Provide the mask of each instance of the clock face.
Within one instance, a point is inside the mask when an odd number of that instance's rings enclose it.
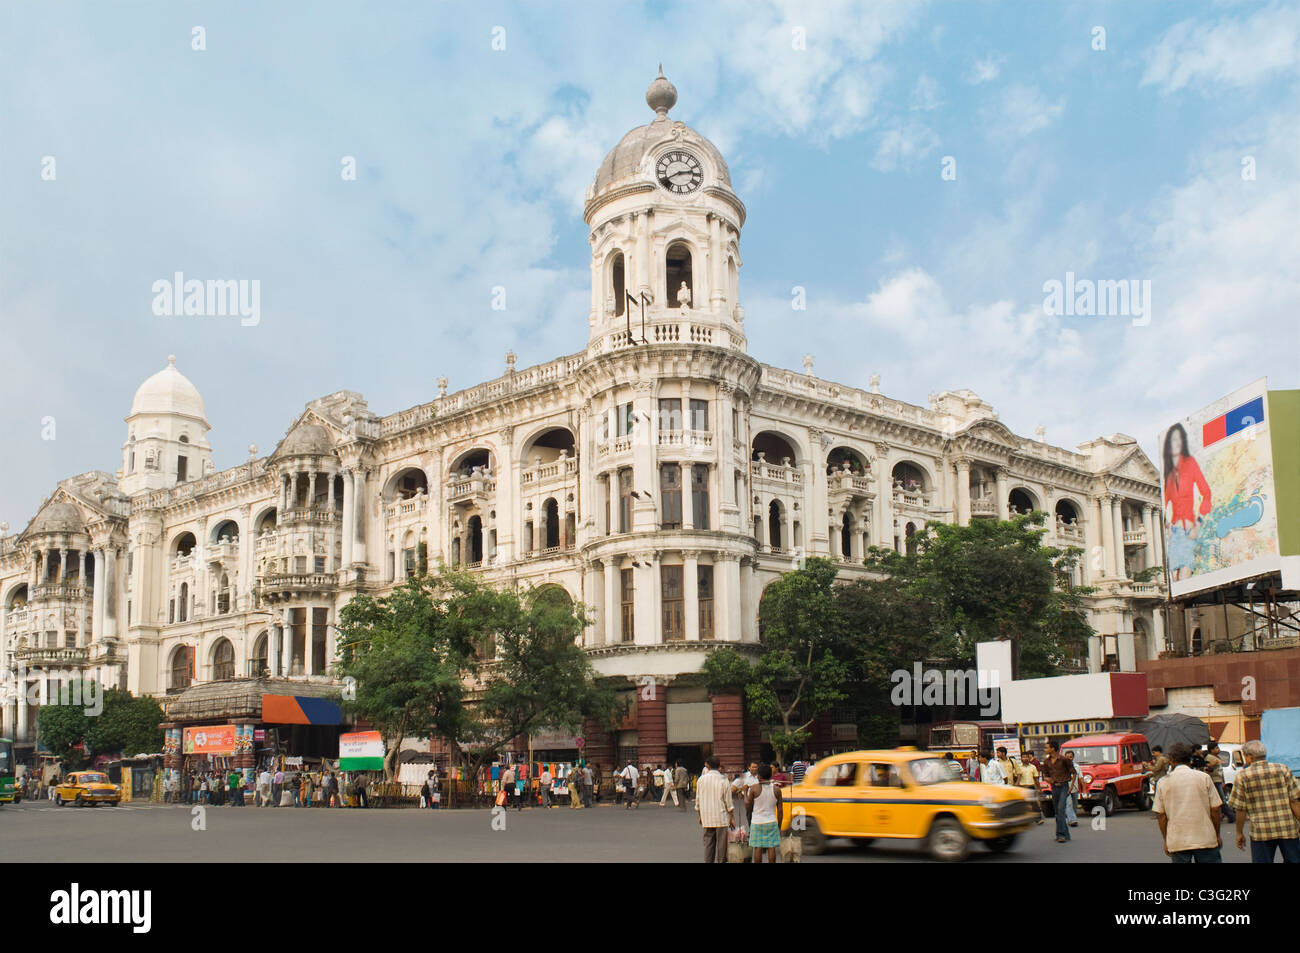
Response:
[[[702,182],[703,172],[700,162],[693,154],[680,150],[672,150],[661,156],[657,162],[656,173],[659,184],[668,191],[677,194],[687,194],[697,189]]]

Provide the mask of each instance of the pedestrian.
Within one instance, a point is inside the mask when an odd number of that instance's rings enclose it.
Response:
[[[681,806],[678,794],[674,782],[672,768],[666,769],[661,764],[657,772],[661,780],[663,789],[659,805],[661,808],[665,807],[669,797],[671,797],[675,806]]]
[[[272,774],[265,765],[257,778],[257,793],[255,799],[255,806],[260,807],[265,807],[270,803],[272,795]]]
[[[279,807],[281,800],[281,795],[284,785],[285,776],[282,769],[278,768],[272,777],[271,792],[271,807]]]
[[[1039,772],[1035,764],[1028,758],[1022,755],[1021,761],[1016,768],[1016,785],[1022,790],[1033,805],[1038,814],[1036,824],[1042,825],[1043,819],[1039,787]]]
[[[368,794],[367,790],[369,782],[366,776],[363,774],[356,779],[356,784],[358,807],[365,809],[369,807]]]
[[[630,759],[627,764],[618,774],[624,791],[624,802],[625,810],[640,806],[637,799],[637,788],[639,780],[639,772]]]
[[[768,863],[776,863],[778,849],[780,845],[780,829],[782,821],[783,804],[780,786],[774,782],[772,766],[768,763],[759,766],[755,785],[751,786],[747,793],[747,805],[750,815],[749,843],[753,851],[752,862],[756,864],[761,863],[766,850]]]
[[[807,771],[809,764],[800,757],[792,764],[791,769],[792,782],[796,785],[802,783]],[[945,756],[952,761],[952,756],[950,752]]]
[[[524,771],[521,767],[516,773],[515,787],[516,795],[516,811],[522,811],[524,804],[525,794],[527,787],[527,782],[524,775]]]
[[[600,763],[595,763],[592,768],[592,783],[594,800],[599,803],[602,797],[603,773]]]
[[[757,762],[752,762],[743,773],[732,780],[732,786],[734,805],[735,826],[737,830],[747,834],[749,827],[749,821],[745,793],[749,788],[758,782],[757,772],[758,766]]]
[[[727,863],[728,831],[734,827],[734,810],[731,786],[726,776],[721,773],[719,757],[712,755],[706,760],[705,769],[697,782],[696,801],[697,817],[703,831],[704,863]]]
[[[1070,781],[1069,794],[1067,802],[1067,823],[1069,827],[1078,827],[1078,808],[1080,787],[1082,783],[1081,774],[1074,760],[1074,750],[1067,750],[1065,756],[1074,771]]]
[[[242,794],[239,790],[239,775],[236,771],[232,769],[227,776],[227,785],[230,796],[230,806],[243,806]]]
[[[673,771],[673,782],[674,788],[680,795],[680,801],[679,806],[680,810],[685,811],[687,807],[687,802],[689,795],[689,774],[679,759],[675,764]]]
[[[1007,748],[1003,747],[999,747],[996,751],[997,757],[997,763],[1001,773],[1001,779],[998,783],[1009,785],[1015,785],[1015,767],[1009,757]]]
[[[299,806],[310,808],[313,792],[314,785],[312,776],[310,772],[304,770],[301,777],[301,786]]]
[[[1068,801],[1070,781],[1076,770],[1070,760],[1061,755],[1058,745],[1053,739],[1046,743],[1047,757],[1042,769],[1051,786],[1053,807],[1056,824],[1056,843],[1067,843],[1071,840],[1066,813],[1066,806]]]
[[[549,768],[549,764],[543,763],[540,778],[542,805],[543,809],[548,809],[559,806],[552,803],[552,788],[554,779]]]
[[[594,772],[590,766],[584,764],[582,769],[583,785],[583,807],[592,809],[594,796],[593,788],[594,782]]]
[[[569,770],[566,780],[569,792],[569,805],[571,809],[581,809],[583,805],[582,787],[583,783],[583,775],[580,765],[574,764]]]
[[[997,784],[1002,783],[1001,767],[996,760],[990,759],[988,755],[982,752],[978,755],[979,767],[979,779],[982,783],[991,784]]]
[[[1154,758],[1150,765],[1153,791],[1167,775],[1172,766],[1161,745],[1156,745],[1151,748]]]
[[[1209,774],[1221,799],[1224,800],[1222,815],[1229,823],[1235,823],[1235,812],[1227,802],[1224,787],[1222,760],[1218,742],[1211,741],[1207,747],[1206,762],[1206,770]]]
[[[505,793],[505,803],[503,806],[509,809],[515,796],[515,771],[513,766],[507,766],[500,773],[500,779],[501,791]]]
[[[1221,840],[1219,831],[1221,800],[1208,773],[1192,770],[1189,764],[1192,752],[1188,744],[1178,743],[1171,746],[1169,757],[1174,767],[1156,792],[1153,806],[1162,836],[1164,850],[1174,863],[1221,863]]]
[[[1252,863],[1272,863],[1275,852],[1280,852],[1284,863],[1300,863],[1300,784],[1286,765],[1266,760],[1267,750],[1261,741],[1249,741],[1242,746],[1242,754],[1247,765],[1235,774],[1230,800],[1236,814],[1236,845],[1244,851],[1246,839],[1243,826],[1249,820]]]
[[[425,805],[430,809],[435,808],[435,795],[437,792],[437,777],[435,769],[427,772],[427,776],[422,789],[422,793],[425,800]]]

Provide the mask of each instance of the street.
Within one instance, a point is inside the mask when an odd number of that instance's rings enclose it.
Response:
[[[0,838],[7,861],[151,862],[477,862],[699,862],[703,849],[694,813],[648,804],[632,811],[610,805],[582,811],[529,809],[504,815],[504,831],[487,810],[432,811],[409,809],[381,810],[212,807],[193,816],[191,806],[133,804],[76,809],[43,801],[0,806]],[[1125,810],[1108,819],[1105,830],[1093,830],[1085,819],[1073,830],[1070,844],[1056,844],[1051,819],[1025,833],[1009,853],[995,854],[975,845],[967,864],[1044,863],[1166,862],[1153,814]],[[804,858],[807,863],[890,862],[932,862],[913,842],[879,842],[864,848],[834,840],[825,855]],[[1250,855],[1235,848],[1232,825],[1222,824],[1225,863],[1247,863]]]

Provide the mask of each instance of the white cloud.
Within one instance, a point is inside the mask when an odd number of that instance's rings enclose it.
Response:
[[[912,92],[910,103],[910,108],[914,111],[932,111],[943,104],[939,97],[939,90],[938,83],[931,77],[923,73],[918,78]]]
[[[900,167],[909,168],[935,151],[939,143],[938,136],[924,124],[912,121],[902,125],[894,124],[880,133],[878,146],[871,165],[879,171],[890,172]]]
[[[1281,72],[1295,72],[1300,61],[1300,9],[1293,5],[1273,4],[1242,19],[1225,16],[1213,21],[1185,20],[1168,29],[1147,53],[1148,63],[1140,84],[1157,86],[1165,93],[1175,92],[1190,86],[1204,87],[1223,86],[1238,88],[1255,85]]]
[[[1056,121],[1064,113],[1064,98],[1051,100],[1037,87],[1024,84],[1013,84],[1006,88],[995,106],[986,107],[983,114],[990,133],[996,138],[1021,139],[1047,127]]]
[[[999,76],[1001,67],[1006,60],[1005,56],[990,54],[988,56],[975,60],[972,64],[967,74],[967,81],[973,85],[977,85],[994,80]]]

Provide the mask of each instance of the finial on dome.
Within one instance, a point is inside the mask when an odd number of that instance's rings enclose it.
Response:
[[[660,63],[658,76],[651,83],[646,94],[646,102],[656,113],[659,118],[666,118],[668,112],[677,102],[677,92],[673,84],[665,78]]]
[[[176,357],[173,353],[173,355],[168,355],[167,361],[170,366],[174,366],[176,363]]]

